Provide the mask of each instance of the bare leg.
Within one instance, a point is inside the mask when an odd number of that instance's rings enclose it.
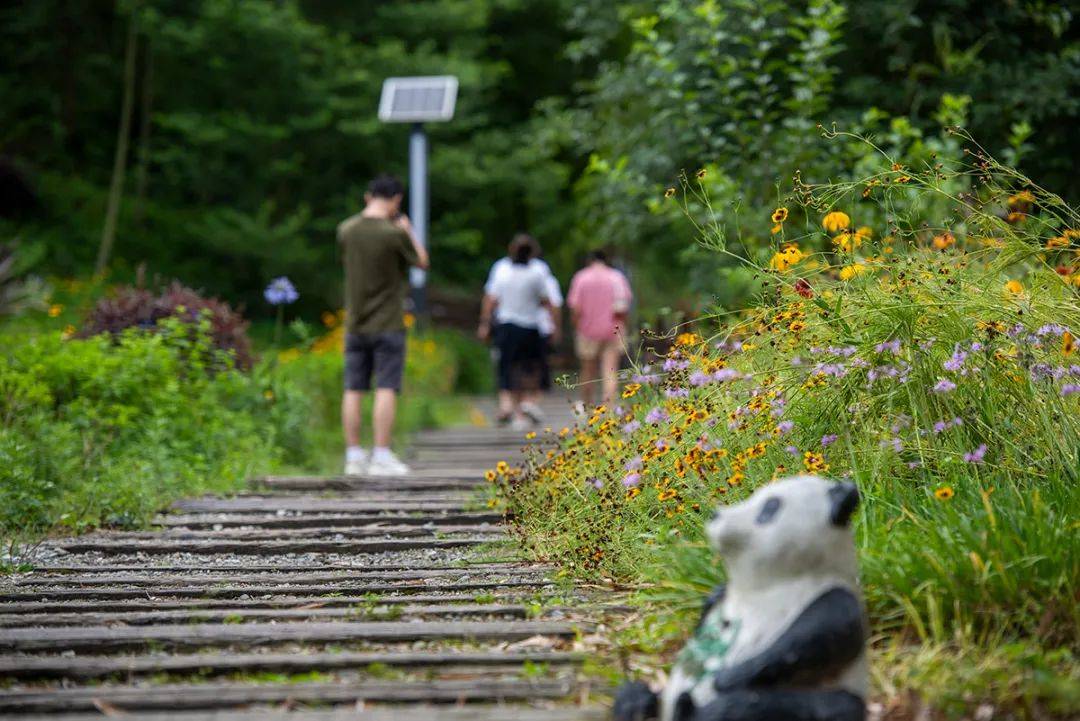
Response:
[[[499,417],[508,417],[512,415],[515,407],[515,403],[512,392],[508,390],[500,390],[498,393],[498,401]]]
[[[373,418],[373,445],[377,448],[390,448],[391,439],[396,409],[397,392],[392,389],[380,388],[375,391]]]
[[[581,358],[581,386],[582,400],[586,407],[590,407],[594,405],[595,393],[595,384],[598,374],[598,368],[599,364],[597,358]]]
[[[346,390],[343,395],[342,404],[342,421],[345,443],[347,448],[360,446],[361,418],[361,408],[363,395],[361,391]]]
[[[603,349],[600,357],[603,393],[602,402],[609,403],[615,398],[617,386],[617,375],[620,363],[622,350],[620,346],[613,344],[607,344]]]

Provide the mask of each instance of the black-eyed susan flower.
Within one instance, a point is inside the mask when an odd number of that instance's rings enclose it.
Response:
[[[499,474],[504,476],[508,473],[509,469],[509,464],[505,461],[499,461],[496,466],[496,469]]]
[[[621,394],[624,399],[633,397],[641,388],[641,384],[637,383],[630,383],[625,386]]]
[[[678,494],[675,489],[668,488],[663,490],[658,493],[658,500],[662,502],[675,498]]]
[[[845,213],[841,211],[832,211],[824,216],[822,223],[823,228],[828,232],[833,233],[848,228],[851,221],[849,216]]]
[[[701,168],[696,172],[695,177],[699,180],[704,179],[707,175],[707,171],[705,168]]]
[[[803,461],[804,468],[809,472],[816,473],[823,473],[828,471],[829,466],[826,462],[823,454],[810,451],[804,452]]]
[[[949,501],[954,495],[954,490],[949,486],[943,486],[936,489],[934,493],[935,498],[940,501]]]
[[[776,224],[780,224],[786,221],[789,215],[789,210],[785,207],[778,207],[772,212],[771,217],[772,222]]]
[[[674,187],[667,187],[664,193],[664,197],[669,199],[675,196],[676,190]]]
[[[1062,351],[1063,355],[1068,356],[1074,352],[1076,348],[1076,340],[1070,331],[1065,331],[1062,335]]]
[[[485,473],[485,479],[489,482],[494,482],[497,476],[496,471],[489,468]]]

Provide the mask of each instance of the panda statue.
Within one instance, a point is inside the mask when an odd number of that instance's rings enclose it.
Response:
[[[864,721],[868,673],[864,645],[868,630],[857,579],[856,551],[849,523],[860,497],[854,484],[832,482],[816,476],[798,476],[763,486],[744,502],[721,507],[705,528],[710,545],[726,562],[727,584],[716,588],[707,599],[697,629],[678,656],[665,688],[657,695],[643,682],[626,683],[615,696],[614,721],[641,721],[658,717],[661,721]]]

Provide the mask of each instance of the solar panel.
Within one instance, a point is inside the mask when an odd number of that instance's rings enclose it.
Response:
[[[402,122],[447,121],[452,118],[455,106],[458,84],[457,78],[453,76],[431,76],[427,77],[411,77],[389,78],[384,81],[380,102],[378,116],[383,122]]]

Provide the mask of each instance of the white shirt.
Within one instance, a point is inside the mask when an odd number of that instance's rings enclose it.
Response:
[[[496,299],[495,317],[496,323],[510,323],[523,327],[540,329],[541,301],[551,302],[550,287],[547,279],[550,273],[545,266],[530,264],[515,264],[508,262],[507,266],[496,274],[485,291]]]
[[[546,262],[538,258],[534,258],[529,261],[528,267],[536,267],[541,269],[546,277],[545,281],[548,293],[547,297],[553,308],[558,310],[563,304],[563,298],[558,281],[554,276]],[[494,263],[489,272],[488,278],[484,290],[487,295],[496,295],[492,292],[495,282],[508,270],[515,266],[509,257],[503,257]],[[554,322],[550,311],[539,305],[535,321],[526,327],[537,327],[542,336],[550,336],[554,331]],[[496,307],[495,318],[497,322],[510,322],[503,320],[500,311],[500,307]]]

